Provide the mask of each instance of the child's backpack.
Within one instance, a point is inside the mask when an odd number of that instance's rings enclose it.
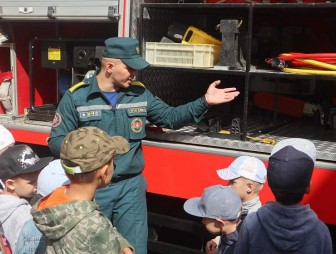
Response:
[[[10,245],[7,239],[3,233],[1,229],[0,232],[0,254],[12,254],[12,252],[10,246]]]

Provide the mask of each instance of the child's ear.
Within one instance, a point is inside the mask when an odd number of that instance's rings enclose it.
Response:
[[[224,220],[218,218],[215,220],[223,226],[221,227],[224,227],[226,223]]]
[[[5,185],[4,187],[9,191],[14,191],[15,189],[15,180],[13,179],[7,179],[4,184]]]
[[[107,172],[108,166],[106,163],[105,166],[104,164],[100,170],[100,176],[103,180],[104,179],[107,177]]]
[[[247,183],[247,193],[250,194],[252,193],[253,187],[253,183],[249,181]]]
[[[311,191],[312,182],[311,180],[305,191],[305,194],[309,194]]]

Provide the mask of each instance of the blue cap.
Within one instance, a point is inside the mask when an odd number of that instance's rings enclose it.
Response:
[[[140,70],[145,68],[150,65],[146,60],[141,57],[140,52],[139,44],[138,40],[132,38],[124,37],[113,37],[105,40],[105,47],[102,55],[103,57],[119,59],[124,63],[131,68],[135,70]]]
[[[242,177],[249,179],[262,184],[266,182],[266,174],[267,174],[265,165],[262,161],[254,157],[248,156],[240,156],[233,161],[228,168],[217,170],[217,173],[220,178],[224,180],[230,180]]]
[[[199,217],[217,219],[233,220],[239,217],[241,212],[242,206],[241,200],[238,194],[234,189],[227,186],[219,185],[216,185],[205,188],[202,197],[197,197],[189,199],[184,203],[184,210],[188,213],[195,216]]]
[[[68,185],[71,183],[66,175],[64,170],[61,164],[60,159],[58,159],[49,163],[40,173],[38,177],[37,186],[37,194],[39,194],[44,197],[48,195],[57,188],[63,185]]]
[[[304,193],[310,182],[312,175],[316,158],[316,149],[314,144],[309,140],[297,138],[292,138],[283,140],[276,144],[272,150],[268,165],[267,176],[270,188],[274,191],[286,193],[296,193],[300,194]]]

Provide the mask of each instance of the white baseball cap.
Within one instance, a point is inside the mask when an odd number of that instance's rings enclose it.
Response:
[[[228,168],[221,169],[217,170],[217,173],[220,178],[224,180],[230,180],[242,177],[249,179],[262,184],[266,182],[266,176],[267,172],[264,163],[260,160],[254,157],[248,156],[242,156],[238,157],[232,162]]]
[[[14,138],[10,131],[2,125],[0,125],[0,150],[1,150],[12,144],[16,143],[15,142]]]

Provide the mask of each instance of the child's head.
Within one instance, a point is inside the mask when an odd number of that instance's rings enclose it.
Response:
[[[61,163],[71,183],[89,183],[93,181],[97,173],[102,174],[103,178],[101,184],[97,187],[102,187],[108,184],[111,180],[114,168],[113,164],[114,156],[118,154],[123,154],[129,151],[130,147],[126,139],[120,136],[115,136],[111,137],[107,133],[96,127],[91,126],[89,127],[83,127],[69,133],[64,139],[61,148]]]
[[[39,158],[35,152],[27,145],[16,145],[10,147],[0,155],[0,178],[4,184],[4,193],[13,195],[22,198],[31,198],[36,191],[37,180],[39,172],[54,158],[50,157]]]
[[[266,181],[266,168],[263,162],[255,157],[247,156],[240,156],[231,163],[228,168],[217,170],[217,173],[220,178],[224,180],[229,180],[228,186],[229,186],[235,189],[239,195],[242,201],[245,202],[257,197],[263,186]]]
[[[40,173],[38,177],[37,184],[37,194],[38,194],[42,197],[44,197],[48,195],[57,188],[63,185],[69,185],[70,183],[69,179],[68,179],[62,166],[59,159],[58,159],[49,163]]]
[[[7,129],[2,125],[0,125],[0,155],[3,152],[9,147],[15,144],[15,141],[13,136],[9,130]]]
[[[302,199],[305,193],[309,193],[310,189],[310,183],[316,159],[316,149],[314,144],[309,140],[297,138],[292,138],[283,140],[276,144],[272,150],[268,166],[267,174],[269,185],[277,201],[285,205],[291,205],[298,204]]]
[[[234,231],[239,220],[241,212],[242,206],[241,200],[237,192],[233,189],[229,187],[220,185],[216,185],[205,188],[202,197],[198,197],[189,199],[184,203],[184,210],[188,213],[195,216],[203,218],[203,223],[208,231],[213,234],[225,234],[233,228]]]

